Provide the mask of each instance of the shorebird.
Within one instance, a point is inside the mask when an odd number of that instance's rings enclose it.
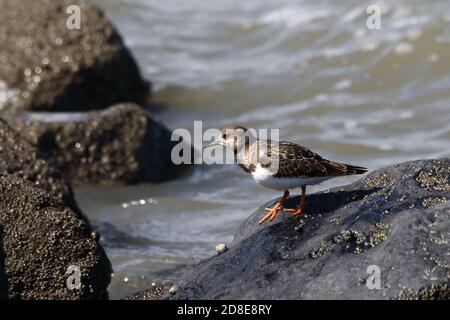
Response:
[[[328,160],[308,149],[295,143],[284,141],[273,141],[256,138],[250,131],[241,126],[227,126],[222,129],[220,135],[210,144],[204,148],[220,145],[233,150],[235,160],[244,171],[251,175],[256,182],[266,187],[276,190],[284,191],[283,197],[271,208],[265,208],[267,214],[259,220],[259,224],[267,220],[272,221],[281,209],[289,195],[289,190],[296,188],[301,188],[301,198],[299,206],[295,208],[284,208],[284,212],[291,212],[293,216],[298,216],[304,211],[305,203],[306,186],[314,185],[336,177],[365,173],[367,169],[363,167],[346,164]]]

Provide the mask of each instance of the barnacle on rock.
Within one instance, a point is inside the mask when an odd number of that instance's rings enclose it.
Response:
[[[446,192],[450,191],[450,168],[445,166],[434,165],[431,171],[427,171],[423,170],[419,172],[418,177],[417,175],[416,180],[419,184],[419,186],[427,190],[431,190],[442,191]]]
[[[435,207],[445,203],[448,200],[444,197],[428,197],[422,201],[422,205],[425,207]]]
[[[367,187],[372,188],[379,188],[388,186],[392,185],[395,181],[395,178],[390,174],[386,172],[382,172],[373,176],[369,176],[365,178],[365,183]]]
[[[405,300],[450,300],[450,286],[446,284],[442,285],[434,285],[434,284],[429,287],[418,290],[409,289],[403,290],[397,295],[396,299]]]

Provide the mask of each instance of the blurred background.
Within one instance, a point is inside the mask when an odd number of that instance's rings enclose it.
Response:
[[[371,170],[407,160],[450,156],[450,2],[409,0],[365,2],[348,0],[341,1],[321,0],[312,1],[290,0],[215,0],[211,1],[189,0],[95,0],[116,26],[136,58],[143,73],[154,85],[153,101],[167,106],[152,115],[171,128],[185,128],[193,130],[193,120],[202,120],[205,127],[219,127],[231,123],[257,128],[279,128],[281,138],[302,144],[331,159],[366,166]],[[240,223],[258,207],[280,194],[258,185],[237,166],[198,166],[188,175],[163,184],[120,187],[86,187],[76,189],[78,201],[102,235],[102,240],[115,271],[110,290],[110,298],[119,298],[155,283],[171,280],[173,271],[215,254],[215,245],[222,242],[229,243]],[[381,10],[381,30],[369,30],[366,25],[368,5],[378,5]],[[347,177],[309,189],[311,192],[349,183],[358,178]]]

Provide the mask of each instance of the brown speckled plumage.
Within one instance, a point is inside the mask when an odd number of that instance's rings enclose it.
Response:
[[[305,208],[305,202],[306,189],[308,185],[314,185],[335,177],[362,173],[366,172],[366,168],[341,163],[328,160],[306,148],[291,142],[258,139],[251,131],[239,126],[228,126],[223,128],[220,135],[207,147],[221,145],[233,150],[236,161],[244,171],[250,174],[256,182],[266,187],[276,190],[284,191],[283,195],[278,202],[269,208],[264,208],[267,213],[259,220],[259,224],[267,220],[273,221],[289,196],[289,190],[299,187],[301,190],[301,194],[299,206],[294,208],[284,208],[284,212],[291,212],[293,217],[301,214]]]
[[[279,162],[278,170],[274,173],[274,177],[284,178],[301,177],[343,176],[345,175],[360,174],[366,172],[366,168],[341,163],[328,160],[306,148],[297,144],[285,141],[280,141],[278,145],[273,143],[269,140],[256,140],[253,144],[240,151],[236,157],[242,160],[239,164],[244,171],[251,174],[255,169],[255,159],[256,155],[269,158],[278,156]],[[262,164],[263,167],[269,168],[271,163]]]

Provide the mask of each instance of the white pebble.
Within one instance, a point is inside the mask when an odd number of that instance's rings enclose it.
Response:
[[[173,286],[169,289],[169,293],[172,295],[176,294],[178,290],[178,286],[175,285]]]
[[[216,251],[218,254],[222,254],[228,250],[227,246],[225,245],[227,244],[222,243],[220,245],[219,243],[216,247]]]

